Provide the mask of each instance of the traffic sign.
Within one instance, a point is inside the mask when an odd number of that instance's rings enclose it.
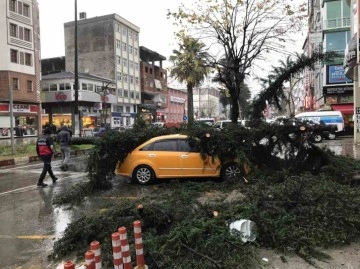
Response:
[[[188,119],[188,118],[185,114],[183,117],[184,122],[185,121],[189,120]]]

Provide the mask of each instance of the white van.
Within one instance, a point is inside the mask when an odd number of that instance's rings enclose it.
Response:
[[[344,121],[342,113],[339,111],[314,111],[310,112],[305,112],[297,114],[295,117],[303,120],[307,120],[312,121],[318,123],[321,121],[326,124],[338,125],[337,126],[337,133],[345,131],[344,130]]]
[[[231,125],[232,121],[230,120],[219,120],[221,121],[217,121],[213,126],[214,128],[219,129],[223,129],[230,125]],[[247,121],[245,120],[238,120],[238,122],[237,122],[239,126],[247,127]]]

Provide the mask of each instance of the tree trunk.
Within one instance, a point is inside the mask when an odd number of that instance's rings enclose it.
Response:
[[[188,110],[187,113],[188,119],[188,123],[190,126],[193,125],[194,121],[194,116],[193,99],[193,86],[190,82],[188,85],[187,83],[187,106]]]
[[[238,98],[236,98],[232,97],[231,100],[231,111],[230,116],[232,123],[237,123],[239,115],[239,109]]]

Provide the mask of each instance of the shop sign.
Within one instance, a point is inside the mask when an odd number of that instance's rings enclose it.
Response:
[[[170,96],[170,101],[173,102],[178,103],[182,103],[182,105],[185,101],[185,99],[180,97],[172,96]]]
[[[67,100],[67,95],[65,93],[61,92],[57,93],[55,93],[55,100],[62,102],[65,102],[63,101]]]
[[[352,83],[352,80],[348,79],[345,75],[345,71],[342,65],[330,65],[332,66],[328,66],[328,84],[339,84],[348,83]]]
[[[30,106],[26,104],[14,104],[13,107],[13,112],[30,112]]]
[[[345,86],[341,87],[323,87],[323,94],[327,95],[330,94],[338,94],[349,93],[353,91],[353,87],[350,87]]]
[[[107,96],[103,96],[103,94],[101,97],[101,101],[104,102],[108,102],[109,101],[109,97]]]

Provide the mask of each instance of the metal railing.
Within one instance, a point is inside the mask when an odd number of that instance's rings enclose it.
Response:
[[[334,29],[350,27],[350,17],[345,17],[347,18],[339,18],[324,20],[324,30]]]

